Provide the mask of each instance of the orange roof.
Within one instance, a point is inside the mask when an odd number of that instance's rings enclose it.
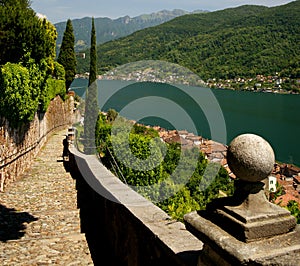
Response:
[[[292,200],[296,201],[296,203],[297,201],[299,205],[300,203],[300,199],[290,194],[285,194],[280,196],[275,200],[276,205],[277,204],[278,204],[283,207],[283,206],[287,206],[288,202]]]
[[[289,165],[288,168],[293,171],[298,172],[300,172],[300,168],[294,165]]]
[[[296,176],[294,176],[294,181],[298,183],[300,183],[300,176],[298,175]]]

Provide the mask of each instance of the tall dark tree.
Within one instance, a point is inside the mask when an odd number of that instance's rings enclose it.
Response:
[[[72,23],[70,19],[68,19],[63,37],[62,43],[57,62],[64,66],[65,70],[66,91],[67,90],[68,90],[75,77],[76,71],[76,57],[74,47],[75,43],[75,39],[74,34]]]
[[[92,19],[91,42],[90,55],[90,69],[89,82],[89,86],[96,81],[97,77],[97,60],[96,41],[96,34],[95,29],[94,16]]]
[[[97,62],[96,39],[96,34],[95,29],[94,18],[92,18],[91,42],[90,55],[90,67],[89,82],[89,86],[87,90],[85,109],[84,127],[85,147],[84,149],[85,153],[90,154],[95,151],[95,129],[99,110],[97,98],[98,100],[97,74]]]

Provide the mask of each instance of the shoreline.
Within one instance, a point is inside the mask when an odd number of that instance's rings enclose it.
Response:
[[[199,82],[190,82],[187,80],[181,80],[177,83],[175,83],[176,79],[169,79],[167,78],[163,80],[152,76],[148,77],[146,76],[142,76],[138,78],[134,78],[131,76],[113,76],[103,74],[105,75],[98,75],[97,80],[117,80],[121,81],[144,82],[163,83],[173,85],[183,85],[199,87],[207,88],[212,89],[229,90],[234,91],[244,91],[256,93],[268,93],[277,94],[296,95],[300,95],[300,79],[295,79],[295,84],[297,84],[297,88],[283,89],[282,86],[286,80],[293,81],[294,79],[286,78],[270,77],[265,77],[259,74],[256,80],[261,83],[252,84],[254,79],[242,79],[238,78],[230,80],[222,81],[217,82],[213,79],[207,81],[199,80]],[[84,74],[76,74],[76,78],[88,79],[89,72]],[[246,87],[242,87],[236,88],[238,82],[246,86],[248,81],[252,83]],[[268,86],[264,85],[264,83],[268,83]],[[272,80],[267,80],[266,78],[270,78]],[[270,87],[272,83],[274,86]]]

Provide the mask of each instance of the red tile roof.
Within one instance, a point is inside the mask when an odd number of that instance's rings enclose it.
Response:
[[[280,196],[275,200],[276,205],[277,204],[278,204],[283,207],[287,205],[289,201],[293,200],[297,202],[299,203],[297,204],[300,204],[300,200],[299,197],[296,197],[290,194],[285,194]]]

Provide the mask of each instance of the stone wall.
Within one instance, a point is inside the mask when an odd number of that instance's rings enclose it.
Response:
[[[64,163],[67,168],[76,182],[78,205],[80,212],[82,232],[85,233],[93,259],[95,265],[100,265],[107,260],[106,265],[119,266],[125,265],[136,266],[140,265],[147,266],[153,265],[157,266],[180,265],[197,265],[197,260],[199,253],[202,248],[202,242],[187,231],[183,223],[173,220],[163,211],[151,202],[147,200],[123,183],[108,170],[103,165],[96,156],[82,154],[72,145],[66,149],[70,159]],[[69,146],[66,142],[64,146]]]
[[[18,179],[22,175],[26,169],[30,167],[32,161],[35,157],[46,140],[48,135],[54,130],[65,126],[70,125],[74,122],[74,100],[73,96],[70,96],[64,101],[58,96],[52,100],[46,113],[36,113],[34,120],[31,122],[23,125],[16,129],[10,127],[6,118],[0,118],[0,191],[4,190],[6,186]]]

